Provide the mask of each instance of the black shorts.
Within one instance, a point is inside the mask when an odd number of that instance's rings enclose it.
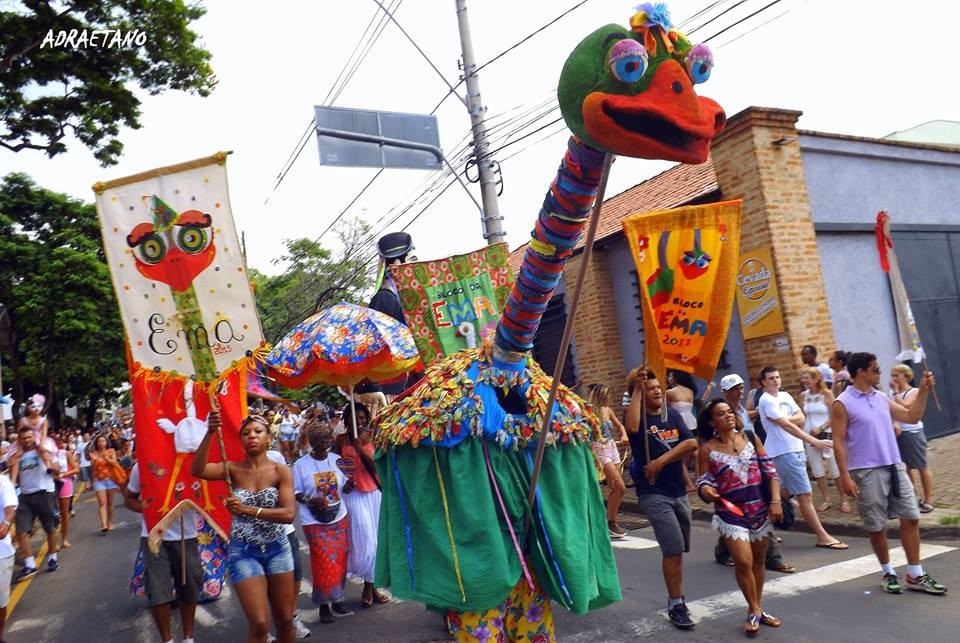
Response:
[[[57,522],[54,515],[55,494],[52,492],[40,491],[19,496],[19,505],[16,512],[15,522],[18,533],[27,533],[33,530],[35,520],[39,519],[45,533],[49,534],[55,531],[57,527]]]
[[[141,546],[144,554],[145,570],[144,584],[150,606],[163,605],[174,600],[174,590],[179,603],[198,603],[203,579],[203,571],[199,560],[198,542],[196,538],[186,539],[181,546],[181,541],[162,541],[159,552],[155,555],[149,550],[146,537],[141,537]],[[182,545],[186,554],[186,583],[183,582],[181,555]]]

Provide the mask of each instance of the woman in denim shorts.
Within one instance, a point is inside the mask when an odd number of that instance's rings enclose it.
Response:
[[[293,522],[294,514],[294,496],[290,469],[266,458],[271,436],[268,421],[260,415],[249,415],[240,426],[240,436],[246,458],[242,461],[208,463],[211,438],[220,428],[219,414],[211,412],[208,422],[208,431],[196,452],[192,469],[193,475],[208,480],[225,480],[228,473],[233,485],[233,493],[224,503],[233,516],[227,556],[227,570],[248,623],[248,641],[267,641],[271,613],[277,632],[277,640],[281,643],[292,643],[295,639],[293,620],[294,590],[292,554],[284,526]]]

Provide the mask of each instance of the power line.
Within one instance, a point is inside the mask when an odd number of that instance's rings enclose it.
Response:
[[[492,129],[502,129],[513,126],[507,134],[498,136],[500,140],[507,140],[516,133],[555,113],[560,107],[555,104],[546,110],[542,109],[556,98],[551,95],[536,105],[528,108],[519,115],[509,118]],[[439,183],[446,176],[450,174],[450,170],[445,169],[438,172],[432,177],[427,177],[424,182],[431,182],[430,186],[424,189],[419,196],[406,206],[402,208],[381,228],[380,233],[394,223],[420,201],[436,189]],[[491,155],[530,137],[559,122],[563,119],[557,118],[511,141],[505,143],[488,154]],[[402,229],[405,230],[423,215],[456,180],[456,178],[448,183],[412,218],[405,225]],[[775,0],[773,2],[737,21],[711,36],[707,40],[714,38],[719,35],[768,9],[781,0]],[[562,127],[558,132],[553,132],[531,143],[508,157],[512,158],[532,147],[562,131]],[[396,206],[383,214],[372,227],[368,239],[372,240],[379,233],[374,230],[378,224],[392,212],[398,208]],[[702,28],[746,1],[741,1],[717,15],[695,29]],[[721,4],[721,2],[714,2],[684,22],[688,22]],[[380,173],[375,176],[351,202],[348,208],[367,190]],[[564,15],[590,0],[583,0],[547,25],[551,24]],[[458,173],[463,161],[459,157],[454,165]],[[524,106],[520,105],[500,114],[505,115]],[[491,63],[506,53],[506,50],[483,65]],[[364,265],[368,265],[377,256],[374,252]],[[514,48],[534,35],[532,34],[510,48]],[[766,22],[750,30],[751,32],[762,27]],[[533,113],[537,114],[531,118],[525,118]],[[321,237],[332,227],[328,226]],[[435,111],[443,101],[434,108]]]
[[[708,42],[711,40],[751,18],[779,3],[782,0],[774,0],[757,11],[755,11],[742,19],[732,24],[708,37],[704,42]]]
[[[703,28],[746,2],[748,0],[740,0],[733,5],[729,7],[712,18],[695,27],[688,32],[688,35],[693,33]]]

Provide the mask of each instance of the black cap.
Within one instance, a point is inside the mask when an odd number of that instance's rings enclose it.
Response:
[[[411,251],[413,245],[411,236],[407,233],[403,232],[394,232],[382,236],[377,242],[379,254],[386,259],[392,259],[404,257]]]

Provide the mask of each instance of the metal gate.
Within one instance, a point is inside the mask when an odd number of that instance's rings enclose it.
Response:
[[[941,406],[939,411],[931,396],[924,417],[925,431],[928,437],[936,437],[960,431],[960,232],[915,232],[893,231],[897,256],[927,359],[928,367],[935,373],[938,382],[936,390]]]

